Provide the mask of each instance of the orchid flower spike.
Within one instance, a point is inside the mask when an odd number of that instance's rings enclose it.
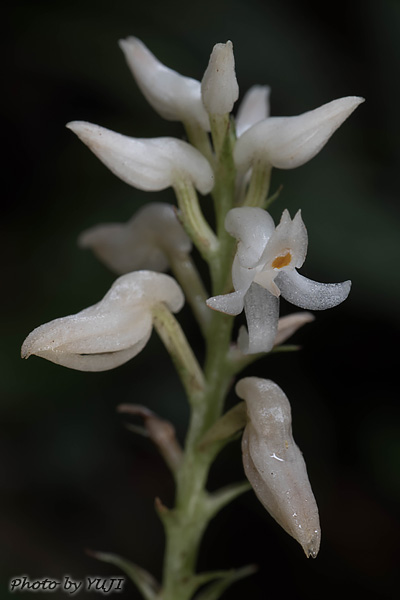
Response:
[[[145,191],[159,191],[187,180],[191,181],[201,194],[206,194],[210,192],[214,184],[213,172],[208,162],[198,150],[186,142],[170,137],[166,137],[146,139],[129,137],[88,122],[74,121],[67,124],[67,128],[71,129],[114,174],[126,183],[132,186]]]
[[[180,121],[186,124],[198,125],[203,129],[209,132],[210,128],[208,115],[203,105],[201,94],[201,85],[199,81],[182,75],[162,64],[137,37],[130,37],[120,40],[119,44],[125,56],[128,65],[140,89],[148,102],[159,115],[167,120]]]
[[[237,141],[234,151],[235,164],[239,171],[245,172],[257,162],[282,169],[289,169],[299,167],[313,158],[323,147],[336,130],[351,114],[364,99],[359,97],[349,96],[332,101],[318,108],[293,117],[271,117],[258,122],[244,132]]]
[[[239,381],[236,386],[236,394],[246,402],[248,420],[242,439],[242,453],[245,473],[259,500],[270,514],[287,533],[300,543],[307,557],[316,557],[319,550],[321,533],[317,506],[310,484],[303,455],[293,439],[291,421],[291,409],[288,399],[279,386],[270,380],[253,377],[247,377]]]
[[[145,346],[151,335],[153,318],[152,309],[162,302],[173,312],[178,312],[184,304],[184,298],[182,290],[173,278],[167,275],[148,271],[137,271],[118,278],[100,302],[73,315],[56,319],[37,328],[29,334],[23,344],[21,351],[22,358],[27,358],[31,355],[37,355],[57,364],[81,371],[103,371],[112,369],[126,362],[138,354]]]
[[[113,223],[97,225],[83,232],[80,236],[78,242],[81,247],[90,248],[99,259],[114,272],[118,274],[123,274],[140,269],[148,269],[153,271],[162,272],[169,268],[171,256],[181,257],[190,253],[192,249],[191,241],[178,220],[175,208],[170,204],[154,202],[141,207],[127,223]]]
[[[239,89],[236,77],[232,42],[229,41],[224,44],[220,43],[215,45],[211,54],[208,66],[204,74],[201,84],[201,91],[204,105],[208,113],[212,115],[224,115],[231,112],[234,104],[238,98],[239,94]]]
[[[279,225],[275,228],[272,217],[264,210],[254,207],[240,207],[229,210],[225,222],[226,230],[239,241],[232,268],[232,280],[235,291],[229,294],[208,298],[207,305],[212,309],[235,316],[245,309],[248,327],[248,333],[242,330],[239,336],[239,346],[243,353],[250,354],[270,351],[276,338],[279,312],[279,295],[300,308],[312,310],[323,310],[334,307],[344,301],[350,292],[351,282],[331,284],[318,283],[308,279],[299,274],[296,269],[303,265],[306,255],[308,239],[307,232],[299,210],[292,221],[287,210],[283,212]]]

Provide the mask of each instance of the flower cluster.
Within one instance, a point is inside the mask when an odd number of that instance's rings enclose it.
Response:
[[[306,258],[308,236],[299,210],[293,219],[285,209],[277,227],[267,210],[271,168],[288,169],[299,167],[313,158],[363,99],[353,96],[337,99],[295,117],[270,117],[268,86],[253,86],[244,96],[234,118],[231,113],[239,96],[232,42],[215,45],[201,82],[182,75],[162,64],[138,38],[130,37],[119,42],[135,81],[154,110],[164,119],[183,122],[188,142],[168,136],[150,139],[129,137],[89,122],[73,121],[67,125],[119,179],[144,192],[174,188],[179,207],[154,202],[140,209],[129,222],[98,225],[80,235],[79,245],[88,249],[120,276],[100,302],[74,315],[56,319],[34,330],[22,345],[22,357],[36,355],[70,368],[88,371],[108,370],[123,364],[143,349],[155,325],[172,357],[193,406],[197,409],[204,401],[211,406],[194,417],[196,433],[207,427],[202,420],[213,414],[218,420],[217,402],[222,412],[224,398],[218,396],[246,363],[246,356],[266,352],[284,341],[302,325],[314,318],[310,313],[298,313],[279,319],[279,296],[296,306],[307,310],[324,310],[342,303],[349,294],[351,281],[333,284],[317,283],[298,273]],[[292,438],[290,405],[283,391],[271,381],[252,377],[240,380],[235,391],[247,404],[247,416],[241,426],[235,413],[235,428],[245,427],[242,446],[245,472],[261,502],[281,526],[301,544],[307,556],[317,556],[320,539],[318,512],[302,455]],[[181,310],[185,299],[190,303],[213,358],[203,372],[173,314]],[[157,432],[152,434],[174,471],[185,468],[185,457],[179,448],[168,449],[172,436],[170,427],[160,443],[160,431],[165,432],[165,423],[143,409],[135,408]],[[193,243],[209,265],[212,290],[208,292],[190,255]],[[214,230],[203,215],[197,192],[203,195],[212,193],[217,224]],[[217,313],[234,316],[245,310],[248,328],[241,327],[237,344],[229,344],[233,321]],[[188,469],[192,469],[196,449],[193,445]],[[207,369],[212,362],[217,362],[213,377]],[[169,269],[179,282],[162,272]],[[202,500],[197,488],[192,492]],[[196,442],[194,433],[188,443]]]

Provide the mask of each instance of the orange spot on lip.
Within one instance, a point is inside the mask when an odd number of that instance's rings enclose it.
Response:
[[[280,269],[290,264],[292,258],[291,253],[288,251],[284,254],[276,257],[272,263],[272,268]]]

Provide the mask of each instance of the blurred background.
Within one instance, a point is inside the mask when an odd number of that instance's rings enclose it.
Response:
[[[15,0],[3,12],[4,33],[3,70],[4,89],[2,229],[3,259],[0,432],[0,598],[6,597],[9,579],[24,574],[32,579],[121,575],[118,570],[86,556],[85,548],[118,553],[160,576],[164,534],[153,507],[155,495],[171,506],[174,492],[169,474],[150,442],[127,431],[115,408],[121,402],[143,403],[174,423],[181,439],[184,435],[187,416],[184,395],[167,356],[156,335],[137,359],[113,371],[94,374],[71,371],[34,357],[23,363],[19,357],[20,345],[33,328],[56,317],[71,314],[100,300],[115,277],[75,243],[80,231],[102,221],[126,221],[145,201],[173,201],[172,191],[155,194],[133,190],[113,176],[64,125],[72,119],[87,120],[135,137],[182,136],[180,124],[163,121],[146,103],[129,72],[116,40],[135,34],[168,66],[201,80],[213,44],[233,40],[241,95],[253,84],[270,84],[272,115],[295,115],[342,96],[359,95],[367,98],[316,158],[296,171],[274,171],[272,189],[285,186],[271,213],[277,220],[285,207],[293,213],[300,207],[309,232],[309,254],[301,273],[320,282],[353,281],[352,295],[344,305],[323,313],[293,339],[304,347],[300,353],[270,356],[245,373],[271,378],[283,387],[292,403],[295,439],[303,452],[320,511],[323,536],[320,554],[315,561],[305,559],[299,546],[277,526],[250,492],[237,500],[213,521],[204,539],[199,565],[202,570],[258,564],[258,574],[229,588],[226,599],[309,598],[398,598],[400,412],[398,403],[399,275],[399,115],[400,3],[396,0],[357,0],[326,3],[301,0],[205,0],[201,2],[102,0]],[[210,488],[243,478],[238,442],[223,451],[210,476]],[[182,324],[196,350],[203,351],[198,330],[185,309]],[[139,599],[139,593],[127,582],[121,598]]]

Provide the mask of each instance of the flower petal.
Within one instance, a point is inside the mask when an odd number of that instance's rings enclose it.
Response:
[[[150,337],[152,328],[152,307],[158,303],[164,302],[172,312],[177,312],[182,307],[184,300],[182,290],[173,278],[163,274],[146,271],[139,271],[123,276],[116,280],[111,288],[100,302],[73,315],[56,319],[35,329],[26,339],[21,350],[22,357],[27,358],[33,354],[43,357],[53,362],[81,370],[105,370],[121,364],[135,355],[142,349]]]
[[[345,300],[349,294],[351,286],[351,281],[346,281],[341,283],[327,284],[316,282],[301,276],[296,270],[279,273],[275,281],[280,290],[283,297],[289,302],[301,308],[312,310],[324,310],[336,306]]]
[[[67,124],[68,128],[72,130],[114,174],[128,184],[145,191],[159,191],[171,186],[181,178],[188,178],[203,195],[210,192],[214,184],[213,173],[209,163],[199,151],[189,144],[183,141],[169,137],[145,139],[128,137],[91,123],[80,121],[75,121]]]
[[[270,87],[266,86],[254,85],[248,90],[240,104],[236,118],[236,134],[238,138],[246,131],[255,124],[269,117],[269,103]]]
[[[272,234],[259,261],[259,265],[264,265],[264,268],[274,269],[276,271],[282,268],[287,270],[302,266],[306,257],[308,242],[307,230],[301,217],[301,210],[297,212],[293,220],[290,217],[289,212],[285,209],[282,215],[280,223]],[[279,257],[288,257],[279,264]],[[280,264],[285,266],[274,266]]]
[[[279,313],[279,299],[257,284],[252,283],[244,298],[244,305],[248,329],[248,340],[243,331],[239,338],[239,347],[243,354],[253,354],[261,352],[269,352],[273,347],[277,332]]]
[[[231,112],[234,104],[238,98],[239,94],[239,89],[236,77],[232,42],[229,41],[225,44],[220,43],[215,45],[211,54],[209,62],[201,83],[201,90],[204,106],[209,114],[223,115]]]
[[[239,290],[234,292],[209,298],[206,302],[207,306],[212,309],[226,314],[234,316],[240,314],[244,307],[244,296],[246,292],[241,290]]]
[[[132,36],[120,41],[119,44],[124,54],[129,67],[141,91],[151,106],[165,119],[173,121],[181,121],[185,123],[195,123],[207,131],[210,131],[209,118],[202,102],[200,82],[192,78],[183,76],[162,64],[138,38]]]
[[[225,221],[225,227],[229,234],[236,238],[238,241],[237,255],[241,265],[248,268],[254,267],[259,260],[269,239],[275,230],[274,221],[267,211],[260,208],[252,207],[238,207],[230,210],[227,214]]]
[[[164,203],[149,203],[140,208],[126,224],[111,223],[98,225],[83,232],[80,236],[78,241],[81,247],[91,248],[95,255],[114,272],[122,274],[141,269],[146,269],[154,271],[164,271],[168,269],[170,254],[187,254],[191,251],[192,245],[190,240],[177,218],[175,208],[171,205]]]
[[[234,151],[234,158],[236,166],[243,171],[247,170],[257,159],[261,159],[275,167],[283,169],[295,168],[302,165],[314,157],[323,147],[336,130],[364,99],[359,97],[350,96],[332,101],[314,110],[292,117],[271,117],[255,125],[246,131],[237,141]]]
[[[125,349],[101,353],[86,354],[82,354],[54,351],[50,350],[44,351],[39,351],[34,354],[40,357],[49,360],[49,361],[71,369],[89,372],[96,372],[110,370],[121,365],[135,357],[144,347],[147,343],[150,337],[152,331],[151,326],[145,336],[141,338],[138,342]]]

